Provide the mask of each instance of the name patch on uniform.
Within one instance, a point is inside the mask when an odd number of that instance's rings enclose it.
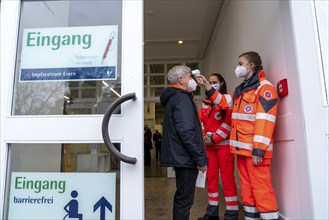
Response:
[[[251,113],[253,110],[253,106],[249,104],[247,104],[244,108],[244,112],[247,113]]]
[[[264,93],[264,97],[268,99],[272,98],[272,93],[268,90],[267,89]]]

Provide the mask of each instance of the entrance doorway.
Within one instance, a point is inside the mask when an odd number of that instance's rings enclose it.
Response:
[[[152,138],[152,143],[153,149],[150,150],[151,156],[151,165],[144,167],[145,197],[145,220],[157,219],[168,220],[172,219],[171,212],[172,214],[172,204],[174,195],[176,188],[173,168],[165,168],[160,166],[160,162],[156,160],[156,151],[155,144]],[[152,63],[144,63],[144,124],[151,130],[153,138],[153,135],[157,129],[162,135],[162,127],[164,114],[164,110],[160,103],[160,96],[163,90],[168,86],[167,73],[173,66],[184,64],[188,66],[192,69],[199,69],[201,64],[198,62],[186,63],[182,62],[168,63],[160,62]],[[207,202],[207,193],[206,189],[196,189],[195,203],[191,211],[191,219],[196,219],[201,216],[205,209]],[[195,93],[195,99],[198,107],[200,105],[202,98],[200,90],[196,90]]]

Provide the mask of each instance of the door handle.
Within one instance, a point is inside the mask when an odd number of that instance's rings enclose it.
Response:
[[[124,102],[131,99],[134,101],[136,100],[136,94],[134,93],[130,93],[120,97],[117,99],[109,106],[104,115],[102,123],[102,135],[106,146],[111,153],[117,158],[121,161],[131,164],[136,164],[137,160],[136,158],[130,157],[127,156],[123,154],[115,148],[110,139],[108,129],[109,121],[111,117],[113,112]]]

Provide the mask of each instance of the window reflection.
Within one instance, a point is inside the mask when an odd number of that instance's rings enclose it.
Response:
[[[150,73],[163,73],[165,71],[164,68],[164,64],[150,64]]]
[[[162,75],[151,75],[150,78],[150,85],[164,85],[165,81],[165,77],[162,73]]]
[[[107,147],[103,144],[79,144],[77,143],[73,144],[68,143],[64,144],[10,144],[10,154],[8,170],[10,172],[114,172],[119,171],[120,166],[120,162],[113,154],[108,151]],[[120,143],[112,143],[119,151],[120,149]],[[43,167],[39,165],[43,163]]]

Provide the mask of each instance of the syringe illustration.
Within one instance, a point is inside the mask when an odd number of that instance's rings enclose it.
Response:
[[[101,64],[103,64],[103,63],[107,56],[109,50],[112,43],[112,41],[115,35],[115,33],[113,30],[110,36],[110,38],[108,42],[105,50],[103,55]]]

